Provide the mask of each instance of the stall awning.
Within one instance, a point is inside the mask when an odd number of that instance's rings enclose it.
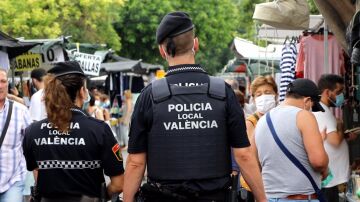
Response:
[[[14,38],[13,38],[6,34],[0,31],[0,47],[5,47],[10,59],[22,54],[26,52],[32,48],[41,43],[31,42],[21,42],[18,40]]]
[[[150,72],[148,71],[154,71],[159,69],[163,69],[164,68],[160,65],[157,65],[145,63],[141,62],[141,60],[135,61],[137,60],[130,60],[126,61],[122,61],[107,63],[102,63],[101,65],[101,69],[109,73],[118,72],[131,72],[137,74],[146,74]]]
[[[266,47],[261,47],[254,44],[250,41],[240,38],[236,37],[234,40],[234,46],[236,51],[240,56],[242,58],[247,58],[261,60],[280,60],[283,46],[281,45],[275,45],[271,44]]]

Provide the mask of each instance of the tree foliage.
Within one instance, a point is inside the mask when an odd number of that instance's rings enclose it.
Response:
[[[309,5],[310,13],[316,15],[320,14],[320,13],[315,3],[314,4],[314,0],[307,0]]]
[[[71,35],[73,41],[78,42],[101,43],[105,43],[117,50],[121,49],[120,38],[111,24],[119,19],[119,9],[123,4],[123,0],[99,0],[95,1],[89,0],[28,0],[24,1],[14,0],[0,0],[0,30],[5,32],[14,37],[37,38],[55,38],[61,35]]]
[[[122,10],[120,23],[116,24],[116,29],[122,39],[122,46],[121,55],[132,58],[142,59],[146,61],[157,63],[162,63],[163,61],[158,52],[158,46],[155,40],[156,29],[163,16],[169,12],[179,10],[189,13],[196,27],[196,34],[200,42],[200,50],[196,57],[198,63],[200,63],[211,73],[221,69],[231,55],[229,52],[229,46],[233,39],[238,28],[239,14],[233,1],[229,0],[221,0],[223,1],[213,0],[199,1],[193,0],[185,1],[141,0],[128,0]]]
[[[256,4],[266,2],[265,0],[241,0],[236,2],[237,7],[240,14],[239,29],[239,37],[247,39],[252,40],[254,41],[256,37],[257,32],[256,34],[255,23],[253,19],[252,19]]]

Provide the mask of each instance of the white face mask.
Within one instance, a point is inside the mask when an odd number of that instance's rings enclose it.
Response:
[[[275,95],[262,95],[256,98],[255,99],[256,111],[260,113],[264,114],[269,111],[276,106]]]

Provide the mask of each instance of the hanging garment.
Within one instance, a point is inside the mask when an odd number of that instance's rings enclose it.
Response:
[[[296,72],[303,72],[305,78],[309,79],[317,83],[321,75],[326,73],[331,74],[335,74],[339,75],[346,70],[344,70],[344,58],[342,53],[342,49],[333,35],[328,36],[328,72],[326,72],[324,64],[324,57],[325,53],[324,48],[324,35],[310,35],[301,39],[299,52],[298,55],[296,67]]]
[[[282,102],[285,98],[287,88],[289,83],[291,83],[295,78],[295,67],[296,63],[297,51],[296,44],[292,43],[285,43],[283,48],[282,51],[282,55],[280,63],[281,76],[279,92],[279,102]]]
[[[265,3],[257,4],[253,15],[253,19],[265,24],[270,25],[277,28],[290,29],[309,29],[309,23],[310,21],[308,4],[306,0],[274,0],[276,1]]]
[[[8,70],[10,66],[9,59],[7,52],[0,51],[0,69],[3,69]]]

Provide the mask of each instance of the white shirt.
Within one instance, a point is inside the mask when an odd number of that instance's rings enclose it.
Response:
[[[13,107],[12,115],[10,121],[0,152],[0,193],[7,191],[15,182],[20,181],[24,181],[26,174],[26,163],[23,155],[22,142],[24,136],[24,132],[25,128],[31,124],[31,121],[28,109],[24,105],[14,102]],[[0,134],[1,134],[8,114],[9,102],[6,97],[4,107],[0,109]]]
[[[329,158],[329,167],[334,177],[329,183],[326,187],[329,188],[343,183],[348,182],[349,178],[350,171],[349,158],[349,151],[348,146],[346,140],[343,140],[337,148],[328,143],[325,139],[324,146]],[[326,134],[337,131],[337,122],[335,117],[330,110],[326,105],[320,102],[325,111],[326,112],[313,112],[316,118],[318,123],[320,132],[326,127]]]
[[[47,116],[45,105],[45,102],[43,96],[43,89],[41,89],[32,95],[30,102],[30,108],[29,106],[30,115],[33,121],[39,121],[46,118]]]

